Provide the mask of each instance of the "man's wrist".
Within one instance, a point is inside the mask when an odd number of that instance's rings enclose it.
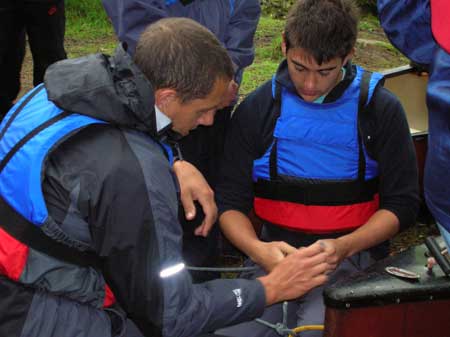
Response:
[[[270,273],[269,275],[264,276],[257,278],[257,279],[263,286],[265,294],[265,300],[266,306],[272,305],[278,301],[277,298],[276,289],[277,291],[276,285],[274,285],[271,281]]]
[[[262,262],[260,258],[261,252],[260,254],[262,247],[262,241],[261,241],[257,238],[255,239],[250,239],[247,243],[247,249],[245,249],[245,252],[251,260],[258,264],[261,264]]]

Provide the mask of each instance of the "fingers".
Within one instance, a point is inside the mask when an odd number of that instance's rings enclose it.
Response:
[[[198,235],[207,236],[207,235],[217,220],[218,211],[217,206],[214,199],[214,194],[211,189],[209,191],[204,193],[199,197],[198,201],[202,208],[205,215],[204,219],[201,225],[196,229],[195,234]]]
[[[324,274],[326,275],[333,271],[335,269],[334,266],[326,262],[319,262],[308,269],[306,272],[313,277]]]
[[[298,251],[296,248],[286,243],[287,242],[279,241],[281,242],[277,242],[277,245],[280,250],[281,250],[284,255],[288,255],[294,253]]]
[[[327,282],[328,280],[328,276],[325,274],[320,274],[311,279],[310,283],[311,287],[310,289],[312,289],[321,285]]]
[[[297,253],[300,254],[305,257],[308,257],[316,255],[325,251],[325,247],[318,242],[315,242],[315,243],[307,247],[303,247],[299,249],[297,249]]]
[[[191,193],[181,191],[180,199],[185,213],[185,217],[187,220],[191,220],[195,218],[196,213],[196,209],[194,204],[194,200]]]

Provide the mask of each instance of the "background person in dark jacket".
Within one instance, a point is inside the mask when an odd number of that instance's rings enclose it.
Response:
[[[193,285],[181,257],[181,228],[178,221],[177,184],[171,168],[170,153],[165,142],[169,128],[184,136],[197,126],[210,124],[233,75],[231,62],[219,41],[205,28],[189,19],[172,18],[159,21],[146,30],[139,41],[133,62],[120,45],[114,57],[98,54],[59,62],[49,67],[44,82],[25,96],[8,113],[0,126],[0,336],[55,337],[135,337],[130,319],[146,337],[192,337],[214,329],[257,317],[266,305],[298,296],[325,281],[328,269],[327,254],[319,244],[299,251],[283,261],[272,273],[257,280],[219,280]]]
[[[395,47],[414,62],[427,67],[430,75],[427,87],[427,101],[429,126],[428,135],[428,145],[425,170],[424,191],[427,204],[449,249],[450,247],[450,94],[450,25],[447,17],[450,10],[449,1],[421,0],[409,1],[405,3],[388,0],[378,0],[378,7],[380,22],[387,36]]]
[[[227,122],[237,98],[238,88],[242,79],[243,70],[253,62],[254,56],[253,40],[260,13],[260,7],[259,0],[216,0],[212,1],[200,0],[151,0],[146,1],[126,0],[104,0],[103,4],[113,23],[116,32],[119,39],[128,45],[128,52],[133,55],[138,37],[147,25],[162,18],[171,17],[186,17],[195,20],[213,32],[226,49],[233,63],[234,77],[224,98],[223,107],[217,113],[213,125],[209,127],[200,127],[179,141],[180,146],[184,159],[193,164],[203,174],[210,186],[214,189],[216,184],[218,168],[218,159],[223,151],[223,146]],[[210,266],[214,265],[218,256],[218,239],[219,231],[218,226],[214,226],[208,237],[197,236],[195,230],[204,220],[204,215],[198,206],[196,217],[190,221],[184,220],[193,218],[180,213],[180,220],[184,229],[184,255],[188,263],[195,266]],[[193,272],[194,279],[199,281],[217,277],[217,274],[197,273]],[[187,202],[183,202],[186,208]]]
[[[33,59],[33,82],[34,86],[43,82],[45,70],[51,64],[67,57],[64,48],[65,17],[63,0],[1,0],[0,6],[0,121],[11,107],[20,90],[20,75],[22,64],[25,54],[25,43],[27,35]]]

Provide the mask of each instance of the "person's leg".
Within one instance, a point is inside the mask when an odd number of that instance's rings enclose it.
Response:
[[[297,323],[297,327],[307,325],[323,325],[325,316],[325,306],[323,300],[323,291],[327,284],[332,284],[338,280],[342,279],[356,272],[364,269],[376,261],[370,257],[370,253],[365,251],[356,254],[344,260],[330,276],[329,281],[323,286],[314,289],[298,300]],[[324,331],[316,330],[302,332],[301,337],[322,337]],[[294,328],[291,325],[290,328]]]
[[[67,58],[64,48],[65,22],[64,1],[55,1],[54,4],[50,3],[29,2],[25,1],[25,15],[30,48],[33,58],[33,83],[35,86],[43,82],[44,75],[47,67],[55,62]]]
[[[179,143],[184,159],[194,165],[204,176],[210,186],[214,189],[217,176],[218,164],[219,159],[223,150],[226,126],[230,117],[231,107],[217,111],[213,126],[199,127],[187,136],[181,139]],[[185,260],[190,266],[201,267],[207,267],[216,266],[219,256],[219,227],[216,223],[207,238],[194,235],[194,229],[202,223],[204,216],[200,206],[197,203],[197,215],[193,220],[189,221],[185,220],[184,212],[180,211],[180,222],[183,228],[183,256]],[[194,282],[202,282],[220,277],[220,273],[216,272],[191,272]]]
[[[232,337],[278,337],[280,336],[275,329],[273,329],[259,322],[253,320],[248,322],[244,322],[236,325],[217,330],[216,333],[227,336]],[[266,308],[263,314],[259,319],[260,319],[271,324],[283,323],[283,319],[286,319],[286,324],[288,328],[295,326],[296,322],[296,313],[298,309],[295,301],[288,302],[287,313],[287,317],[283,318],[283,303],[278,303]],[[256,270],[242,273],[240,277],[248,279],[253,279],[265,275],[266,273],[261,267]],[[254,262],[249,259],[244,264],[245,267],[253,267],[257,266]]]
[[[233,326],[217,330],[216,333],[227,336],[232,337],[277,337],[281,336],[275,330],[264,325],[254,320],[247,322],[241,323]],[[273,324],[281,323],[283,319],[282,304],[278,303],[269,307],[267,307],[260,319]],[[289,322],[287,323],[295,324],[295,310],[292,310],[289,316]]]
[[[20,72],[25,52],[25,33],[22,18],[20,2],[16,3],[16,0],[2,0],[0,3],[0,89],[0,121],[10,109],[20,90]]]
[[[216,267],[218,263],[219,252],[218,249],[218,241],[219,229],[217,223],[212,229],[207,237],[200,237],[195,235],[194,232],[195,228],[200,225],[203,220],[204,215],[200,207],[197,207],[197,215],[193,221],[187,221],[184,217],[184,212],[180,211],[180,222],[183,227],[183,258],[187,265],[191,267]],[[194,283],[199,283],[218,278],[220,278],[220,272],[204,271],[190,271]]]

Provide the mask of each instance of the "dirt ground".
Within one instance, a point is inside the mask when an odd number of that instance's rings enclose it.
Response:
[[[360,32],[354,62],[363,66],[371,70],[380,70],[397,67],[403,65],[408,64],[408,60],[404,57],[390,45],[383,32],[379,28],[369,32]],[[438,232],[425,208],[421,212],[418,222],[410,229],[396,236],[392,242],[392,253],[394,254],[410,246],[422,243],[427,236],[437,234]],[[22,84],[22,89],[19,97],[32,88],[32,59],[30,51],[27,51],[21,74]],[[81,44],[74,40],[66,42],[66,50],[69,56],[73,57],[80,54]],[[256,44],[264,43],[263,39]],[[110,40],[114,40],[113,36]]]

